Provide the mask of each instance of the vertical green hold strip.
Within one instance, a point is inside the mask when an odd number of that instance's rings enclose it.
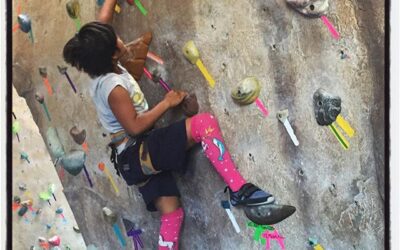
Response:
[[[333,124],[330,124],[329,127],[339,142],[343,147],[346,151],[349,147],[349,143],[347,141],[336,128]]]
[[[34,41],[33,32],[31,28],[28,35],[32,43],[34,43]]]
[[[49,121],[51,121],[50,115],[46,104],[44,103],[42,103],[43,109],[44,109],[46,114]]]
[[[148,12],[147,11],[141,3],[140,0],[134,0],[135,3],[137,7],[144,16],[146,16]]]
[[[77,31],[78,32],[79,31],[81,27],[81,23],[79,18],[75,18],[72,20],[74,20]]]

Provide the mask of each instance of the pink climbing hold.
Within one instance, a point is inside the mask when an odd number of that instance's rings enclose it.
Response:
[[[257,98],[255,102],[256,104],[256,105],[266,118],[269,114],[269,113],[267,109],[261,100],[262,99]]]
[[[51,244],[49,245],[55,246],[59,246],[61,242],[61,240],[59,236],[53,236],[52,238],[48,239],[48,242]]]
[[[266,230],[262,235],[262,237],[266,239],[266,250],[270,250],[271,249],[270,240],[276,240],[281,248],[283,250],[285,250],[284,239],[284,237],[280,235],[276,229],[272,232],[268,230]]]
[[[334,39],[338,40],[340,39],[340,35],[333,25],[328,19],[326,16],[321,16],[321,18],[324,23],[327,27],[331,33]]]

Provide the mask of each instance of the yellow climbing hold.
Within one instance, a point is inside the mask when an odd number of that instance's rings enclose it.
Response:
[[[342,128],[349,137],[353,137],[355,133],[354,129],[353,129],[347,121],[339,114],[337,117],[336,121],[338,125]]]

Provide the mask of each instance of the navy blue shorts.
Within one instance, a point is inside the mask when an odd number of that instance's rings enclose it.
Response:
[[[186,171],[187,142],[186,127],[185,120],[181,120],[166,127],[153,130],[138,138],[135,144],[130,146],[117,156],[118,167],[121,174],[128,185],[137,185],[149,211],[157,211],[154,202],[156,198],[163,196],[175,196],[180,197],[180,193],[171,171],[182,172]],[[153,166],[156,172],[150,173],[143,168],[140,159],[140,146],[145,144]]]

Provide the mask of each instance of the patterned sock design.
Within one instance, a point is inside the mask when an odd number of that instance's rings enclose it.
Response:
[[[203,113],[193,116],[191,119],[191,132],[192,136],[196,142],[201,142],[204,151],[207,157],[228,186],[235,192],[239,190],[246,182],[237,170],[232,160],[229,152],[225,145],[218,123],[214,116],[208,113]]]
[[[184,212],[181,207],[173,212],[166,214],[162,215],[161,220],[160,232],[159,239],[159,250],[179,250],[179,239],[180,231],[184,216]]]

